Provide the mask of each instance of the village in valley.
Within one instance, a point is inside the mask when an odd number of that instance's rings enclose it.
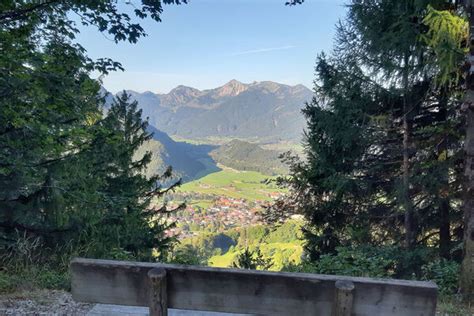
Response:
[[[204,207],[192,204],[186,206],[186,208],[170,215],[168,219],[168,223],[177,223],[177,226],[168,230],[168,236],[177,236],[181,239],[196,236],[202,231],[213,232],[219,232],[238,227],[245,227],[257,225],[262,223],[260,212],[263,206],[269,202],[261,200],[251,201],[244,199],[228,197],[216,197],[208,207]],[[271,195],[276,197],[279,193]]]

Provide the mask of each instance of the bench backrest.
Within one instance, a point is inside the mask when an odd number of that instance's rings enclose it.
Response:
[[[309,274],[254,271],[178,265],[100,260],[76,258],[71,262],[72,294],[75,300],[84,302],[140,306],[149,306],[154,286],[150,280],[150,271],[162,271],[167,275],[164,284],[165,298],[157,298],[166,302],[165,307],[190,310],[269,315],[393,315],[428,316],[435,315],[437,295],[437,286],[431,282],[389,280]]]

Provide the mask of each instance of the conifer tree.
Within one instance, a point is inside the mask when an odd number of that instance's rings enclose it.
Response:
[[[160,208],[152,207],[151,202],[156,202],[165,192],[173,190],[180,182],[175,183],[162,190],[160,183],[168,182],[171,175],[171,168],[162,175],[145,176],[145,170],[151,159],[151,152],[146,152],[141,158],[134,155],[152,136],[147,130],[148,122],[142,119],[142,111],[138,109],[138,103],[130,100],[129,96],[124,92],[115,98],[104,119],[98,124],[91,147],[86,153],[86,159],[94,157],[89,163],[94,179],[101,179],[102,184],[98,189],[97,194],[102,197],[104,209],[100,215],[99,224],[103,228],[96,230],[92,230],[92,234],[99,234],[93,240],[99,240],[104,247],[112,247],[130,252],[139,257],[152,257],[150,252],[153,248],[163,255],[171,245],[174,239],[166,236],[165,231],[169,226],[165,220],[164,214],[169,211],[165,205]]]
[[[466,81],[466,87],[467,89],[465,98],[464,109],[466,112],[466,119],[467,123],[466,129],[465,152],[465,178],[464,217],[464,256],[462,266],[461,279],[461,290],[467,302],[471,302],[474,297],[474,170],[474,144],[473,140],[474,134],[474,75],[473,71],[474,61],[474,34],[473,30],[474,24],[474,6],[472,1],[465,0],[466,10],[468,14],[469,24],[469,45],[468,62]]]
[[[353,0],[349,6],[348,18],[338,27],[335,52],[329,57],[319,57],[316,68],[315,97],[305,108],[303,112],[308,122],[305,140],[305,160],[299,161],[290,157],[291,177],[279,180],[291,190],[290,197],[276,204],[274,210],[282,212],[294,210],[305,215],[309,224],[305,229],[308,251],[314,260],[321,254],[335,252],[338,245],[367,243],[378,244],[402,244],[409,249],[437,241],[443,257],[449,257],[460,223],[459,197],[460,187],[459,166],[462,135],[459,131],[461,121],[456,108],[459,104],[459,86],[454,84],[441,84],[437,80],[441,73],[434,53],[423,38],[428,32],[424,19],[428,12],[428,3],[439,9],[450,5],[446,1],[371,1]]]
[[[163,3],[180,3],[180,1],[160,1],[143,1],[140,6],[135,4],[131,15],[114,1],[47,1],[33,2],[3,1],[0,5],[0,39],[2,50],[0,57],[0,250],[3,251],[15,242],[16,236],[25,234],[41,240],[44,250],[68,245],[83,250],[85,255],[108,256],[113,248],[141,257],[149,257],[153,248],[164,251],[171,241],[162,233],[166,226],[158,217],[167,209],[148,210],[150,200],[166,191],[157,186],[158,177],[145,178],[139,173],[149,161],[149,154],[135,161],[131,158],[139,145],[150,136],[143,130],[147,125],[139,117],[140,113],[123,98],[105,119],[102,110],[104,101],[99,95],[101,83],[88,75],[95,70],[102,74],[122,68],[119,63],[107,58],[91,60],[75,39],[78,32],[70,13],[76,12],[83,24],[96,26],[101,32],[108,32],[117,42],[126,40],[133,43],[147,34],[134,19],[150,18],[159,22]],[[105,147],[115,154],[104,153]]]

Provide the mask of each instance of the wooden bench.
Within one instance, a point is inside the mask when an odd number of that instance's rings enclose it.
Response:
[[[72,292],[74,300],[82,302],[139,306],[149,306],[150,315],[167,315],[167,308],[190,310],[266,315],[316,315],[341,316],[358,315],[428,316],[435,315],[437,296],[437,286],[431,282],[378,279],[295,273],[269,272],[176,265],[76,258],[71,262]]]

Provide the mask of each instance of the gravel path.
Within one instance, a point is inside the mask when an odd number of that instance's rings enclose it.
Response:
[[[77,303],[72,299],[71,294],[63,291],[51,290],[35,290],[33,291],[25,291],[18,293],[7,295],[0,295],[0,316],[7,315],[36,315],[47,316],[51,315],[104,316],[113,316],[117,315],[124,316],[148,316],[148,308],[144,307],[132,307],[112,305],[90,304]],[[169,316],[246,316],[239,314],[233,314],[206,312],[185,311],[169,309]]]
[[[93,305],[89,304],[77,303],[72,299],[70,293],[62,291],[50,290],[36,290],[32,291],[26,291],[19,293],[4,295],[0,295],[0,315],[49,315],[75,315],[80,316],[85,315],[92,309]]]

